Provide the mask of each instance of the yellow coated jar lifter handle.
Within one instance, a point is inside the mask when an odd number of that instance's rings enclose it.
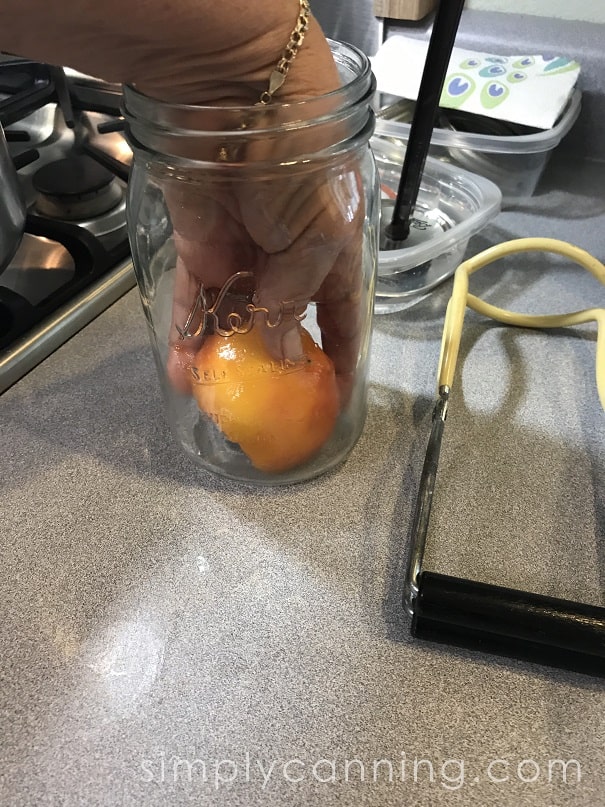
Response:
[[[446,311],[439,369],[439,389],[432,416],[432,425],[419,484],[410,536],[410,543],[402,604],[412,618],[411,633],[416,638],[456,645],[479,651],[494,653],[605,677],[605,607],[565,600],[425,570],[423,562],[442,441],[458,354],[466,306],[501,323],[530,328],[556,328],[597,321],[596,373],[599,396],[605,410],[605,308],[593,308],[561,315],[525,315],[498,308],[469,293],[469,276],[479,269],[502,257],[529,251],[551,252],[570,258],[587,269],[605,286],[605,266],[585,251],[562,241],[544,238],[525,238],[499,244],[465,261],[456,270],[452,295]]]
[[[596,364],[596,383],[601,404],[605,410],[605,308],[591,308],[561,315],[526,315],[502,309],[488,303],[469,293],[469,276],[492,262],[509,255],[533,251],[540,251],[558,254],[571,259],[585,268],[605,286],[605,265],[583,249],[563,241],[547,238],[521,238],[496,245],[472,257],[461,264],[455,272],[452,295],[447,307],[444,325],[438,374],[438,382],[440,390],[452,388],[466,307],[467,306],[479,313],[505,324],[528,328],[547,329],[565,327],[595,321],[597,325]]]

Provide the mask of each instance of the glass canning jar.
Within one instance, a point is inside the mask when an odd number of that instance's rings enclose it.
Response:
[[[339,464],[356,444],[366,416],[369,349],[377,257],[379,201],[377,173],[368,141],[375,123],[371,105],[375,85],[367,57],[351,46],[330,42],[343,85],[334,92],[301,102],[236,108],[171,105],[143,96],[130,86],[124,88],[124,113],[134,157],[128,197],[129,229],[134,266],[171,427],[183,449],[203,468],[238,480],[264,484],[290,483],[309,479]]]

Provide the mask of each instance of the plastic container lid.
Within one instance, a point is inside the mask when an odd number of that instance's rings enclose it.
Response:
[[[558,122],[550,129],[529,134],[510,136],[499,136],[455,131],[436,127],[431,138],[431,145],[452,148],[507,154],[524,154],[546,152],[554,149],[568,132],[579,116],[581,105],[581,91],[576,88]],[[411,124],[390,120],[379,113],[376,122],[375,135],[382,137],[391,137],[407,140]]]
[[[500,211],[502,196],[500,189],[490,180],[457,167],[429,157],[426,162],[414,215],[430,225],[416,230],[400,249],[380,250],[378,276],[383,277],[400,275],[445,255],[457,253],[459,247],[465,248],[469,238],[485,227]],[[383,195],[383,216],[385,208],[385,196],[392,199],[397,190],[406,149],[374,136],[371,144],[378,167]],[[411,284],[410,293],[417,294],[435,286],[456,270],[456,264],[453,259],[452,265],[442,265],[437,277],[432,273],[427,273],[426,284],[419,287],[417,281]]]

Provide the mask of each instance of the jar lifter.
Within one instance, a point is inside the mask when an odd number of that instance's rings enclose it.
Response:
[[[404,608],[412,617],[412,635],[419,638],[517,658],[594,675],[605,676],[605,608],[423,570],[423,560],[441,446],[458,354],[466,306],[504,324],[530,328],[557,328],[595,321],[597,325],[596,356],[596,381],[601,404],[605,410],[605,308],[593,308],[561,315],[525,315],[498,308],[469,293],[469,276],[494,261],[508,255],[530,251],[545,251],[567,257],[584,267],[605,285],[605,266],[584,250],[562,241],[545,238],[522,238],[491,247],[461,264],[455,272],[453,291],[446,310],[438,374],[438,397],[433,410],[432,425],[420,481],[411,533],[411,543],[403,599]]]

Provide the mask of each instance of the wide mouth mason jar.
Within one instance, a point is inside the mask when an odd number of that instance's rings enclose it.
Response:
[[[128,193],[129,230],[134,266],[171,428],[181,446],[203,468],[238,480],[263,484],[293,483],[309,479],[339,464],[356,444],[366,417],[369,352],[378,246],[379,199],[377,173],[368,142],[375,123],[371,105],[375,85],[367,58],[352,46],[330,42],[343,86],[330,93],[301,102],[240,107],[210,107],[168,104],[144,96],[131,87],[124,87],[124,114],[134,158]]]

